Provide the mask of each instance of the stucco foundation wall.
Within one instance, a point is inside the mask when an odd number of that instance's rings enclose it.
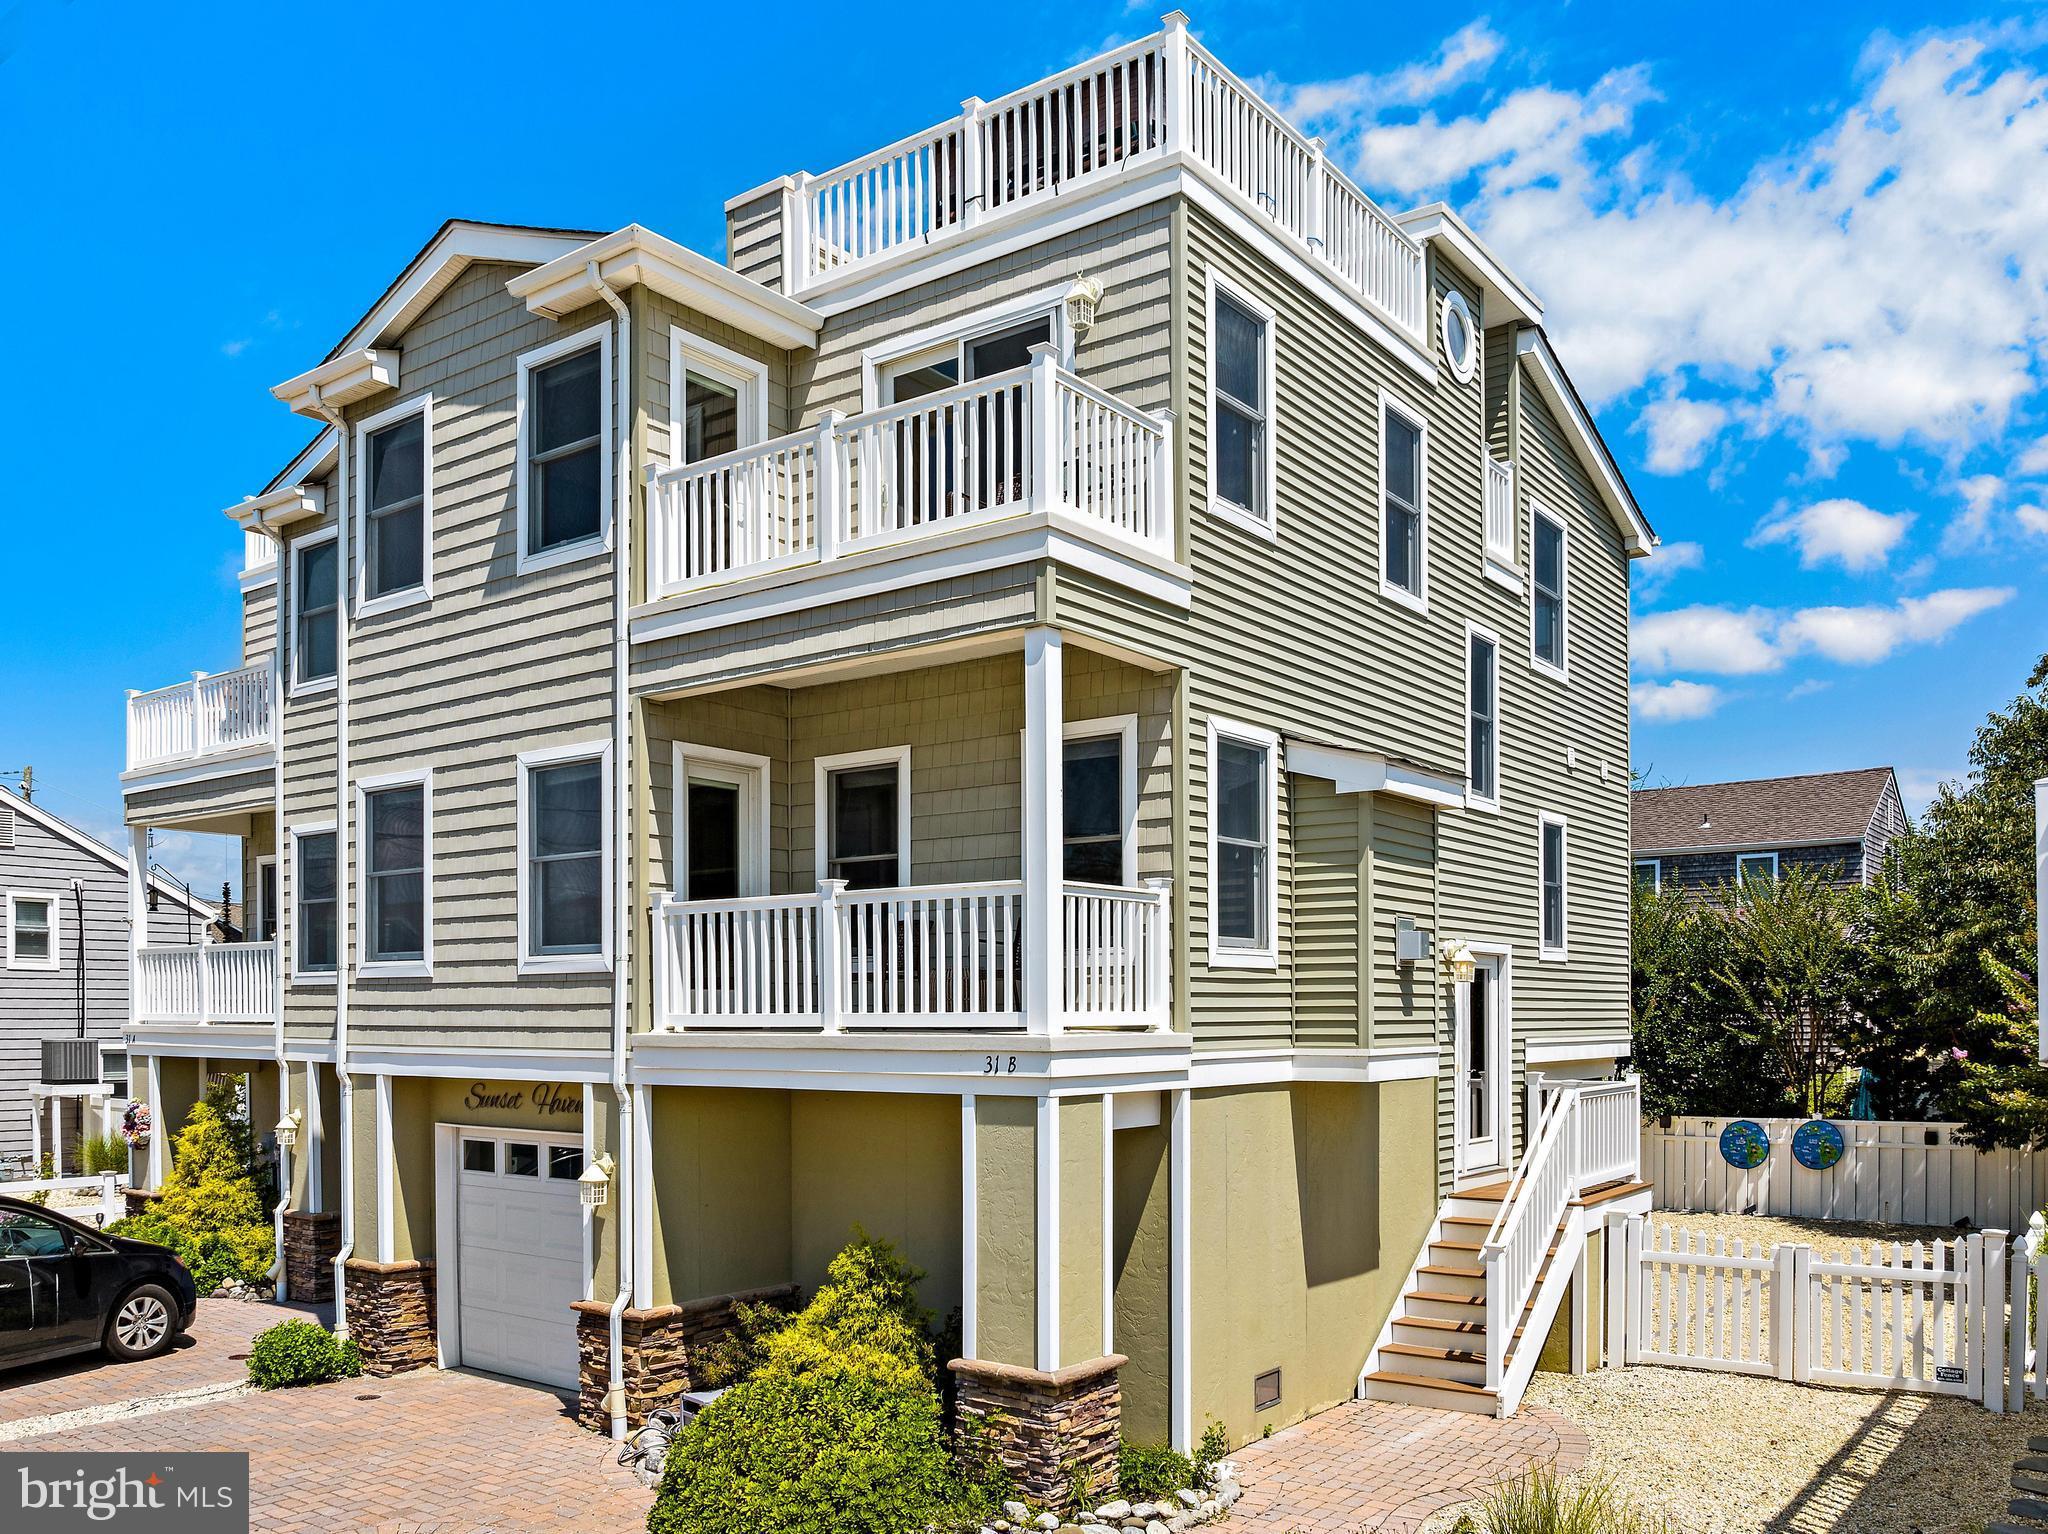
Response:
[[[823,1279],[831,1258],[846,1244],[857,1222],[871,1235],[894,1241],[900,1253],[928,1274],[919,1291],[922,1304],[944,1318],[961,1300],[961,1100],[950,1095],[812,1092],[790,1094],[790,1277],[809,1295]]]
[[[653,1190],[652,1303],[657,1306],[787,1282],[791,1275],[791,1092],[722,1088],[658,1088],[648,1092]]]
[[[1036,1367],[1036,1265],[1032,1233],[1036,1228],[1036,1104],[1032,1098],[983,1096],[976,1103],[976,1148],[978,1311],[975,1356],[984,1361]]]
[[[1164,1122],[1158,1125],[1118,1130],[1114,1136],[1115,1223],[1113,1228],[1114,1316],[1113,1350],[1128,1359],[1120,1371],[1124,1436],[1136,1442],[1164,1445],[1170,1434],[1171,1375],[1170,1196],[1169,1136]]]
[[[1366,1086],[1320,1084],[1213,1090],[1196,1094],[1192,1107],[1193,1403],[1197,1425],[1212,1416],[1222,1421],[1234,1445],[1353,1396],[1358,1373],[1435,1213],[1433,1082],[1419,1081]],[[1253,1378],[1276,1367],[1282,1371],[1282,1395],[1276,1407],[1254,1411]]]
[[[1105,1125],[1103,1120],[1105,1097],[1058,1098],[1060,1181],[1060,1321],[1058,1366],[1091,1362],[1108,1351],[1103,1334],[1104,1260]]]

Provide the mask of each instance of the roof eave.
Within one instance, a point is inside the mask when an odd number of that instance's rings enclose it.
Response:
[[[1660,542],[1640,509],[1575,388],[1571,384],[1542,330],[1526,328],[1515,337],[1516,353],[1529,368],[1539,388],[1572,439],[1599,495],[1623,534],[1624,547],[1630,557],[1644,557]]]
[[[1483,322],[1488,328],[1505,323],[1542,324],[1543,308],[1540,299],[1510,271],[1447,204],[1435,201],[1394,217],[1394,222],[1412,237],[1425,244],[1433,242],[1449,254],[1481,288],[1483,303]]]

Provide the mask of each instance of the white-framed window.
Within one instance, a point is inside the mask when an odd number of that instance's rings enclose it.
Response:
[[[1379,481],[1381,551],[1380,588],[1383,595],[1425,612],[1427,604],[1427,427],[1423,417],[1382,390],[1379,396],[1381,438]]]
[[[268,942],[275,938],[278,907],[278,871],[275,856],[261,856],[253,861],[253,886],[248,893],[246,904],[248,919],[248,937],[249,941]]]
[[[815,819],[816,871],[818,879],[844,879],[852,889],[886,888],[907,885],[911,877],[911,758],[909,745],[817,758],[815,765]]]
[[[747,447],[768,438],[768,369],[765,363],[676,328],[670,331],[670,456],[673,463],[695,462]]]
[[[1212,717],[1208,726],[1209,963],[1214,967],[1273,968],[1277,965],[1278,892],[1277,874],[1280,743],[1274,731]]]
[[[612,335],[610,323],[599,323],[521,355],[517,360],[516,426],[519,451],[516,490],[517,571],[524,573],[579,559],[605,548],[610,538],[612,493]]]
[[[357,779],[356,791],[360,856],[358,921],[362,935],[362,959],[355,973],[364,977],[426,977],[431,975],[433,946],[432,773],[424,770]]]
[[[1568,675],[1568,536],[1564,521],[1531,500],[1531,655],[1534,666],[1561,679]]]
[[[1446,295],[1441,310],[1441,340],[1447,364],[1459,382],[1469,384],[1476,374],[1479,360],[1479,344],[1478,329],[1470,308],[1462,293],[1453,290]]]
[[[950,321],[895,336],[863,352],[863,409],[874,410],[1026,364],[1032,344],[1053,344],[1063,366],[1072,366],[1073,336],[1064,305],[1078,284],[1069,283],[1028,293],[978,311],[967,321]]]
[[[1207,279],[1207,334],[1208,402],[1207,499],[1211,513],[1270,540],[1277,537],[1275,450],[1276,426],[1276,319],[1273,311],[1211,269]]]
[[[1568,955],[1568,844],[1567,823],[1563,816],[1545,813],[1539,816],[1539,958],[1547,960],[1564,960]]]
[[[678,741],[673,748],[672,807],[675,847],[672,886],[686,901],[737,898],[768,893],[769,810],[773,767],[768,757]]]
[[[517,823],[520,854],[518,893],[519,970],[523,973],[598,972],[611,967],[613,918],[612,755],[608,740],[571,744],[521,753],[517,759]]]
[[[358,424],[355,429],[357,614],[366,616],[428,600],[432,592],[432,395],[424,394],[386,409]]]
[[[294,914],[292,966],[295,980],[331,984],[339,968],[339,898],[336,836],[333,821],[296,826],[290,828],[292,907]]]
[[[57,893],[38,890],[13,890],[7,895],[7,968],[20,970],[53,971],[59,968],[61,935],[60,903]]]
[[[1467,624],[1467,713],[1466,717],[1467,803],[1470,807],[1497,808],[1501,800],[1500,779],[1501,740],[1500,727],[1499,644],[1496,634],[1477,625]]]
[[[1736,861],[1738,885],[1747,883],[1753,879],[1775,884],[1779,880],[1780,871],[1779,858],[1776,852],[1740,853]]]
[[[287,589],[290,616],[291,690],[295,695],[330,689],[337,685],[340,582],[338,559],[338,528],[330,527],[291,542]]]
[[[1635,860],[1633,866],[1633,880],[1636,887],[1654,893],[1661,893],[1661,860],[1653,858]]]
[[[1063,877],[1066,881],[1131,886],[1136,884],[1136,824],[1137,806],[1136,715],[1067,722],[1063,727]]]

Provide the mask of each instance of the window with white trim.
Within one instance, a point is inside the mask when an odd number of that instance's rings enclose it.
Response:
[[[430,868],[429,785],[423,778],[368,781],[359,784],[364,865],[362,872],[364,967],[400,966],[423,973],[430,954]]]
[[[365,461],[365,593],[371,600],[424,587],[426,557],[426,422],[424,413],[415,413],[367,435]]]
[[[1532,503],[1531,520],[1532,657],[1536,664],[1561,676],[1567,672],[1568,598],[1567,571],[1567,536],[1564,522]]]
[[[56,970],[59,966],[59,902],[55,892],[12,891],[7,898],[7,964],[9,968],[27,970]]]
[[[278,888],[276,860],[270,857],[255,859],[253,897],[249,902],[250,913],[249,940],[268,943],[276,935]]]
[[[1737,860],[1737,884],[1744,884],[1753,879],[1775,884],[1779,877],[1779,860],[1776,852],[1738,854]]]
[[[1210,956],[1211,964],[1270,966],[1275,957],[1278,764],[1279,739],[1270,732],[1222,721],[1210,722],[1209,882]]]
[[[909,809],[909,752],[907,747],[818,759],[820,877],[843,880],[853,889],[894,888],[908,882],[910,838]]]
[[[610,900],[609,749],[601,745],[576,745],[523,754],[519,759],[519,821],[522,852],[520,935],[521,968],[529,970],[602,969],[608,957]]]
[[[293,831],[293,899],[296,916],[293,968],[298,975],[333,975],[338,969],[338,905],[336,837],[332,830]]]
[[[1468,630],[1468,716],[1467,720],[1468,800],[1495,806],[1499,801],[1499,705],[1498,642],[1491,633],[1475,628]]]
[[[1546,814],[1540,817],[1540,932],[1539,955],[1544,958],[1562,958],[1566,956],[1568,927],[1567,890],[1568,849],[1566,821],[1561,817]]]
[[[1068,881],[1116,885],[1130,882],[1133,850],[1130,844],[1134,767],[1129,759],[1135,720],[1129,720],[1117,729],[1101,731],[1069,725],[1063,745],[1063,877]]]
[[[1633,864],[1634,884],[1636,888],[1653,894],[1661,892],[1661,861],[1657,859],[1637,859]]]
[[[298,542],[293,546],[290,596],[292,603],[292,677],[294,686],[330,681],[336,676],[338,655],[339,575],[337,533],[332,528],[316,537]]]
[[[1273,396],[1275,368],[1272,314],[1211,275],[1208,345],[1210,441],[1208,447],[1209,498],[1212,511],[1269,536],[1274,530]]]
[[[1414,606],[1426,600],[1426,426],[1421,418],[1382,395],[1382,452],[1380,470],[1382,563],[1381,590]]]
[[[601,543],[607,527],[609,498],[608,405],[609,387],[609,326],[598,326],[520,358],[519,405],[522,438],[521,547],[523,560]]]

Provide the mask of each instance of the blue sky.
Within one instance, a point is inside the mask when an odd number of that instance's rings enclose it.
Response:
[[[1660,782],[1895,763],[1914,803],[1965,766],[1971,728],[2016,690],[2048,638],[2048,26],[2013,6],[1381,7],[1200,5],[1196,34],[1312,131],[1392,209],[1448,197],[1546,301],[1549,328],[1668,548],[1637,580],[1636,763]],[[750,7],[692,7],[564,29],[558,7],[474,7],[184,8],[30,0],[0,12],[0,291],[12,295],[10,366],[0,370],[0,771],[34,763],[43,804],[107,836],[118,834],[123,693],[236,663],[239,536],[218,511],[258,487],[309,435],[266,390],[316,360],[446,216],[608,228],[636,220],[716,254],[723,198],[788,169],[823,169],[1156,25],[1154,8],[893,5],[886,27],[865,7],[823,7],[762,33]],[[222,849],[173,839],[163,856],[204,888],[221,877]]]

